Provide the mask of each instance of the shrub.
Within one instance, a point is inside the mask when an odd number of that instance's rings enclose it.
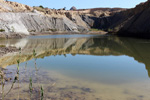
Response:
[[[7,47],[4,45],[0,45],[0,47]]]
[[[5,32],[5,30],[4,29],[0,29],[0,32]]]
[[[103,29],[100,29],[92,28],[88,31],[103,31]]]
[[[46,10],[41,7],[34,7],[34,9],[37,9],[35,10],[42,12],[46,12],[44,11]]]
[[[108,32],[113,32],[113,29],[110,29],[109,27]]]

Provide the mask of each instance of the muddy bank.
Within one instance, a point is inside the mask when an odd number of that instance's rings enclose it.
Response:
[[[61,34],[65,35],[69,35],[68,34],[70,35],[75,34],[95,34],[104,35],[108,33],[104,31],[95,31],[81,32],[62,32],[58,31],[60,32],[44,32],[40,33],[42,32],[38,33],[31,33],[31,36],[44,35],[61,35],[59,34],[63,35]]]
[[[103,35],[107,34],[107,32],[101,31],[96,31],[82,32],[64,32],[58,31],[60,32],[33,32],[29,34],[31,35],[27,35],[16,33],[10,33],[12,34],[8,33],[0,33],[0,39],[6,39],[19,38],[23,38],[29,36],[34,36],[47,35],[61,35],[64,34],[62,35],[68,34],[66,35],[70,34],[68,35],[75,34],[98,34],[96,35],[100,34],[98,35]]]

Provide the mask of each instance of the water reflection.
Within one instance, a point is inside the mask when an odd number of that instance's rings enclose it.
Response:
[[[149,77],[150,75],[150,52],[149,54],[150,48],[150,41],[148,40],[137,39],[129,38],[122,38],[110,36],[90,37],[92,36],[81,38],[83,37],[77,38],[70,38],[70,36],[66,38],[62,38],[58,37],[49,39],[50,38],[43,38],[47,36],[39,36],[36,38],[37,37],[32,38],[16,39],[8,40],[4,40],[0,42],[0,45],[13,46],[17,47],[17,48],[21,47],[22,49],[21,61],[23,62],[29,60],[33,58],[32,53],[33,49],[35,49],[37,53],[37,57],[39,58],[43,58],[47,56],[54,55],[63,55],[70,54],[74,55],[78,54],[91,55],[105,56],[114,55],[112,56],[126,55],[132,57],[136,60],[141,63],[144,63],[149,73]],[[18,53],[14,54],[10,54],[0,58],[0,65],[3,67],[7,67],[5,66],[11,65],[16,63],[16,58],[18,57]]]
[[[19,52],[6,54],[0,58],[0,64],[3,68],[7,68],[11,69],[9,65],[15,68],[13,70],[15,74],[17,68],[12,64],[17,64],[18,57],[20,59],[20,63],[22,62],[21,66],[25,66],[27,64],[24,62],[28,62],[28,66],[35,66],[35,69],[28,67],[27,71],[21,69],[21,73],[26,76],[20,77],[20,82],[26,82],[22,85],[26,85],[28,88],[30,77],[33,77],[32,81],[35,83],[38,83],[35,89],[35,100],[39,91],[39,84],[43,84],[49,92],[54,93],[46,96],[52,96],[48,98],[50,99],[57,100],[62,98],[67,98],[66,100],[70,97],[75,99],[84,100],[86,96],[92,100],[98,100],[104,97],[106,98],[101,100],[112,99],[108,90],[113,91],[115,96],[117,96],[113,99],[120,100],[116,97],[120,94],[116,94],[118,93],[124,93],[121,100],[140,100],[146,95],[148,99],[149,97],[145,93],[141,96],[140,92],[136,93],[132,90],[130,91],[127,89],[131,88],[131,89],[135,86],[141,86],[141,90],[150,91],[143,89],[142,85],[146,83],[144,83],[141,85],[137,85],[136,82],[148,80],[145,76],[146,72],[144,70],[143,65],[144,63],[147,71],[150,78],[150,61],[149,63],[150,55],[150,40],[146,40],[129,38],[122,38],[111,36],[95,36],[87,35],[86,37],[81,35],[77,36],[73,36],[63,35],[63,39],[61,36],[53,36],[53,39],[46,36],[39,36],[32,38],[32,37],[20,39],[1,40],[0,45],[13,46],[18,48],[22,48],[20,55]],[[57,70],[57,74],[61,68],[62,75],[51,74],[50,70]],[[133,98],[133,93],[131,97],[123,96],[126,94],[130,94],[130,92],[135,93],[136,97]],[[66,78],[65,79],[63,75],[67,76],[71,77],[73,80],[69,83],[71,79]],[[36,59],[34,59],[33,50],[36,50]],[[62,80],[57,83],[57,88],[52,86],[55,85],[57,80]],[[14,74],[10,75],[12,79],[16,78]],[[92,89],[92,86],[98,88],[100,88],[96,90]],[[100,92],[103,97],[97,97]],[[26,93],[30,90],[18,90],[23,91]],[[84,81],[76,81],[76,78],[80,79]],[[66,85],[63,88],[62,82]],[[96,79],[101,85],[97,84]],[[60,76],[55,78],[51,76]],[[90,82],[86,82],[91,78]],[[114,87],[118,89],[114,91]],[[59,96],[53,94],[57,94],[59,92]],[[90,96],[92,95],[97,95],[94,97]],[[131,86],[131,81],[134,83]],[[36,64],[39,66],[36,68]],[[147,83],[146,86],[150,86]],[[108,93],[109,97],[106,96]],[[27,95],[28,98],[28,94],[23,94]],[[37,63],[34,62],[37,61]]]

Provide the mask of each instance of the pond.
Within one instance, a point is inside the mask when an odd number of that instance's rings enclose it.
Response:
[[[6,54],[0,58],[1,73],[5,75],[0,74],[1,76],[0,83],[0,99],[9,100],[62,100],[149,100],[150,98],[150,58],[150,40],[144,39],[129,38],[125,37],[120,37],[105,35],[79,35],[59,35],[37,36],[32,36],[20,39],[16,39],[0,40],[0,45],[4,45],[7,47],[11,46],[22,49],[18,51]]]

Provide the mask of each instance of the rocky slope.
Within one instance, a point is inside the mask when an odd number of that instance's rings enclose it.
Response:
[[[37,34],[35,33],[52,32],[88,32],[90,28],[95,28],[111,32],[119,34],[117,35],[126,36],[127,36],[150,37],[150,31],[149,27],[150,19],[149,21],[150,16],[149,12],[150,6],[150,1],[145,2],[138,5],[134,8],[130,9],[112,8],[103,8],[81,9],[77,9],[73,6],[71,10],[59,9],[58,10],[54,9],[45,8],[41,6],[37,7],[32,7],[18,3],[9,1],[0,0],[0,32],[6,33],[4,34],[17,33],[24,34],[28,35],[32,33]]]
[[[130,15],[132,16],[127,16],[127,19],[123,24],[121,28],[118,33],[119,35],[126,36],[131,36],[144,37],[149,38],[150,36],[150,27],[149,29],[150,23],[150,1],[146,1],[148,2],[142,3],[138,5],[133,9],[130,10],[124,13],[132,14]]]
[[[14,13],[8,12],[10,13],[0,13],[0,19],[1,17],[0,24],[0,29],[2,29],[6,31],[4,32],[14,33],[14,32],[18,33],[29,34],[31,32],[42,32],[59,31],[66,31],[79,32],[77,31],[81,30],[79,31],[86,30],[86,28],[79,26],[68,19],[69,18],[63,17],[61,18],[49,17],[35,13]]]
[[[119,12],[117,12],[111,15],[98,18],[86,16],[83,16],[83,17],[87,23],[88,23],[93,27],[106,30],[111,32],[116,33],[119,35],[124,36],[129,36],[149,38],[150,36],[150,27],[149,29],[150,23],[150,5],[150,1],[146,1],[148,2],[142,3],[138,5],[134,8],[130,9],[127,9],[123,11]]]
[[[9,33],[15,33],[26,34],[28,35],[32,32],[36,33],[41,32],[49,32],[60,31],[67,32],[65,31],[72,32],[79,32],[88,31],[88,28],[86,27],[86,23],[77,24],[80,22],[78,22],[76,23],[71,20],[64,15],[62,14],[51,14],[53,15],[43,13],[42,11],[38,11],[35,9],[26,5],[21,4],[14,2],[0,0],[0,32]],[[54,13],[56,12],[54,11],[53,11]],[[80,19],[78,20],[80,21]]]

